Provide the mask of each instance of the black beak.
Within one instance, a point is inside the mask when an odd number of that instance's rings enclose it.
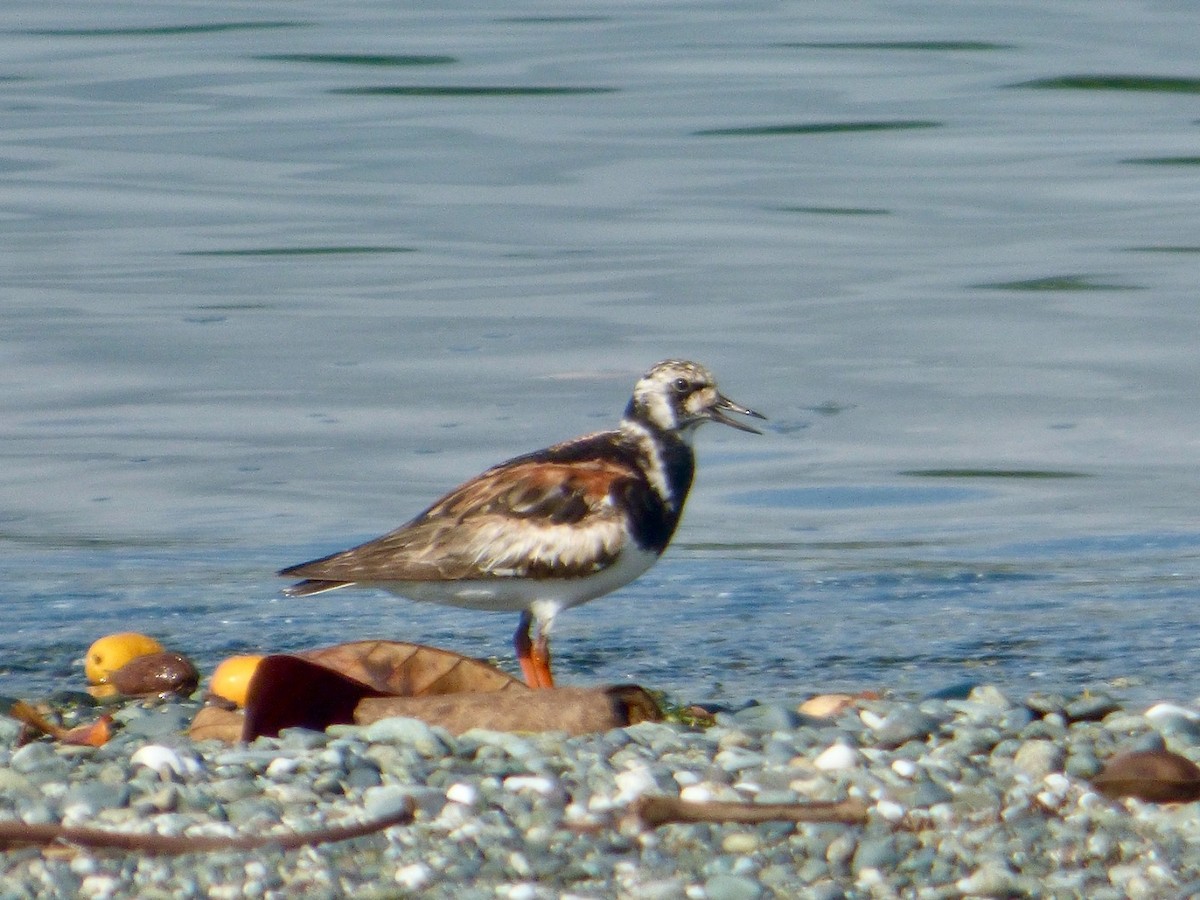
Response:
[[[708,416],[714,421],[719,422],[743,431],[758,434],[763,434],[760,430],[749,425],[731,418],[724,414],[728,412],[748,416],[762,420],[766,420],[765,416],[751,409],[741,406],[722,395],[718,394],[716,403],[708,409]]]

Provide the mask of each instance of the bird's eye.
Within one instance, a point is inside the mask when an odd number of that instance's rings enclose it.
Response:
[[[674,381],[674,387],[676,391],[682,394],[688,392],[690,385],[687,379],[680,377]]]

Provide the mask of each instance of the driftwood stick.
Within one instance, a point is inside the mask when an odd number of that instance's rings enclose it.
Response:
[[[671,823],[734,823],[755,824],[774,821],[824,823],[865,824],[867,820],[867,805],[857,800],[784,804],[766,804],[716,801],[692,802],[666,796],[644,796],[633,804],[632,813],[649,828]]]
[[[60,842],[93,848],[136,851],[148,854],[168,855],[231,850],[247,850],[269,847],[290,850],[306,846],[352,839],[413,821],[414,809],[411,802],[394,813],[366,822],[322,828],[309,831],[268,834],[171,836],[154,833],[132,833],[85,827],[66,826],[58,824],[29,824],[21,822],[0,822],[0,848],[21,844],[45,845]]]

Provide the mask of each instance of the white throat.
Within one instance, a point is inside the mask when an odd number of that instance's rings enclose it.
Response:
[[[642,423],[627,419],[622,421],[620,430],[637,445],[645,463],[644,467],[651,486],[663,501],[672,506],[678,506],[678,500],[675,496],[668,478],[658,439],[652,430]],[[677,434],[689,444],[694,427],[690,427]]]

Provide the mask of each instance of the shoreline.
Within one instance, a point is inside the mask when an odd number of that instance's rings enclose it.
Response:
[[[1166,749],[1200,761],[1200,711],[1161,703],[1150,711],[1099,694],[1014,696],[984,684],[961,697],[858,699],[828,719],[804,715],[791,704],[764,703],[718,712],[710,728],[646,723],[584,737],[472,731],[456,736],[413,719],[385,719],[368,726],[334,726],[324,733],[298,730],[243,746],[191,741],[184,733],[199,701],[130,702],[116,709],[116,735],[101,748],[66,747],[39,740],[14,749],[18,731],[14,719],[0,719],[0,814],[4,819],[167,834],[221,835],[302,831],[364,821],[412,804],[415,820],[354,840],[284,851],[275,847],[162,856],[55,845],[4,850],[6,877],[0,897],[171,897],[410,896],[460,898],[674,898],[835,897],[1050,895],[1100,898],[1178,896],[1200,888],[1200,807],[1106,800],[1090,784],[1106,760],[1123,751]],[[775,803],[858,800],[867,808],[866,824],[768,822],[757,825],[693,823],[648,827],[629,816],[636,799],[656,794],[696,801]]]

